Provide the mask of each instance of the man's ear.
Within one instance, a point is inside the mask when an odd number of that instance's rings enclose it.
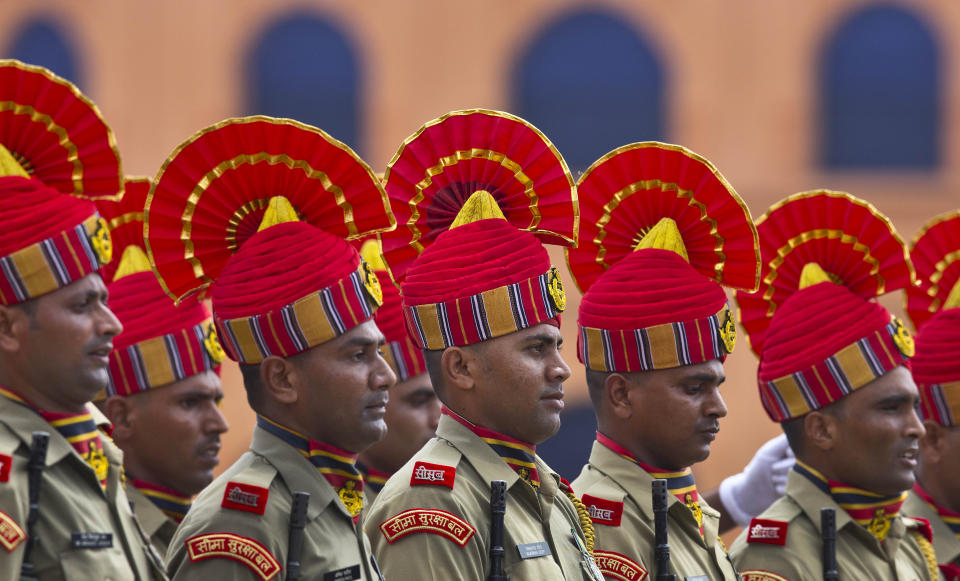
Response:
[[[296,389],[302,382],[301,372],[291,360],[275,356],[269,356],[260,363],[260,376],[266,395],[276,402],[283,404],[294,404],[299,400],[299,393]]]
[[[919,439],[920,455],[921,461],[926,464],[939,464],[944,457],[945,451],[943,448],[944,444],[945,428],[936,422],[929,420],[924,421],[925,434]]]
[[[476,382],[472,372],[476,365],[474,359],[473,354],[470,350],[460,347],[455,346],[445,349],[441,357],[441,369],[447,386],[454,389],[458,389],[466,391],[475,388]]]
[[[137,396],[132,396],[128,398],[117,396],[111,396],[106,400],[102,406],[102,410],[113,426],[112,438],[119,444],[123,443],[131,437],[135,430],[135,426],[137,418],[137,405],[131,398]]]
[[[21,309],[4,305],[0,305],[0,350],[10,352],[15,352],[19,350],[20,346],[20,337],[25,325],[29,325],[29,315]]]
[[[805,440],[811,445],[824,452],[832,450],[836,445],[839,432],[838,419],[829,413],[824,413],[820,411],[813,411],[804,416],[803,424],[805,435]]]
[[[623,420],[629,419],[633,414],[634,402],[631,393],[634,387],[627,377],[619,373],[614,372],[608,374],[604,380],[603,395],[606,401],[610,406],[613,413],[618,419]]]

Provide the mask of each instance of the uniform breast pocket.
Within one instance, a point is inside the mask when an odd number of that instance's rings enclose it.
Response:
[[[88,581],[94,579],[108,581],[136,581],[122,548],[114,546],[106,548],[74,549],[60,554],[60,563],[64,579],[68,581]]]

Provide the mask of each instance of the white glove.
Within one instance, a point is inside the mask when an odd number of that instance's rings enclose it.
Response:
[[[727,512],[740,527],[746,527],[752,519],[758,515],[784,494],[788,473],[795,463],[794,455],[786,440],[786,436],[782,434],[764,443],[741,473],[730,476],[721,483],[719,489],[720,498]]]

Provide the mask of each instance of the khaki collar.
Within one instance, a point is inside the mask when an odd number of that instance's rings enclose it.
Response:
[[[264,457],[276,470],[291,492],[306,492],[310,494],[307,517],[309,521],[315,519],[331,502],[348,520],[353,518],[349,513],[332,486],[309,460],[298,450],[286,442],[257,426],[254,430],[251,446],[251,450]]]
[[[494,480],[502,480],[506,482],[509,490],[516,483],[522,481],[517,473],[485,442],[467,428],[449,416],[441,415],[437,431],[437,436],[451,443],[477,471],[484,482],[488,483]],[[540,494],[547,499],[552,500],[559,488],[560,477],[542,461],[539,456],[535,456],[535,462],[540,475]]]

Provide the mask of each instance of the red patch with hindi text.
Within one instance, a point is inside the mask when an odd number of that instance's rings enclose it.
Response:
[[[430,533],[442,536],[463,547],[475,533],[475,528],[464,520],[448,512],[437,509],[411,509],[402,512],[388,519],[378,526],[388,543],[392,543],[408,535],[418,533]]]
[[[266,488],[235,482],[228,482],[225,489],[221,507],[263,515],[265,510],[269,494],[269,490]]]
[[[0,482],[8,482],[11,469],[13,461],[12,460],[12,456],[6,455],[0,455]]]
[[[445,486],[452,489],[455,481],[456,468],[419,461],[414,464],[410,482],[410,486],[423,485]]]
[[[274,556],[261,544],[253,539],[228,533],[209,533],[190,538],[185,541],[191,562],[212,558],[227,558],[241,563],[253,571],[264,581],[269,581],[279,573],[282,568]]]
[[[5,548],[7,552],[12,552],[26,537],[25,532],[14,519],[2,511],[0,511],[0,544]]]
[[[620,526],[623,510],[623,503],[600,498],[585,494],[582,498],[582,502],[586,507],[592,521],[597,524],[612,526]]]
[[[754,518],[749,525],[747,543],[757,543],[778,545],[785,546],[788,527],[788,522],[765,519]]]
[[[625,556],[615,552],[596,550],[594,552],[594,560],[597,566],[606,578],[624,581],[642,581],[647,578],[648,572],[639,564]]]

